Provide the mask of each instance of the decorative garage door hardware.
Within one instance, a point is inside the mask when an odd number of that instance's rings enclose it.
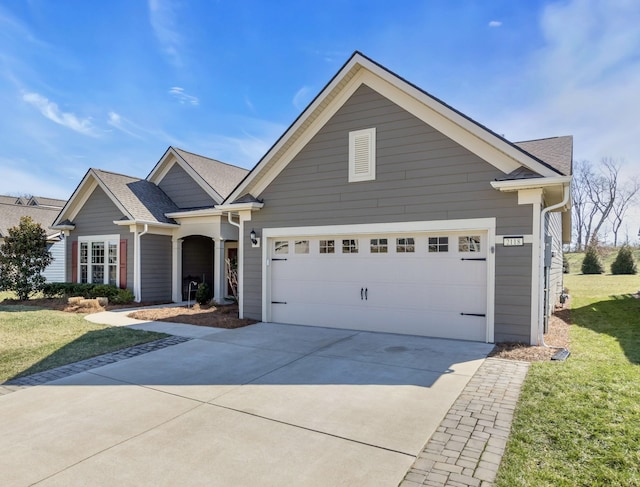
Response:
[[[287,261],[287,258],[273,258],[270,260],[275,261]]]
[[[471,316],[482,317],[486,317],[486,314],[474,313],[467,313],[461,312],[460,315],[463,316]]]
[[[361,300],[368,300],[368,288],[361,288]]]
[[[462,261],[485,261],[488,259],[484,258],[461,258]]]
[[[281,301],[271,301],[271,304],[287,304],[287,302]]]

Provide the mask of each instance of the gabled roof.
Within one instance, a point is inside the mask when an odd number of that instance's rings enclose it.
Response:
[[[23,198],[15,196],[0,195],[0,203],[3,204],[7,204],[20,205],[24,204],[24,202]]]
[[[208,193],[217,204],[221,203],[245,176],[249,171],[245,169],[170,146],[160,160],[148,175],[146,179],[158,185],[173,165],[177,163],[201,186],[204,191]]]
[[[33,206],[40,206],[51,207],[60,209],[63,208],[66,203],[66,200],[60,199],[50,198],[38,196],[32,196],[27,203],[28,205]]]
[[[506,175],[522,166],[544,177],[553,177],[562,174],[555,167],[514,144],[360,53],[356,51],[353,55],[270,149],[240,184],[234,189],[225,202],[229,203],[248,193],[257,197],[304,146],[361,85],[365,84],[500,170]]]
[[[102,170],[90,168],[69,201],[57,217],[56,225],[62,226],[66,220],[72,221],[95,188],[99,186],[120,210],[125,220],[148,223],[171,224],[176,223],[171,219],[166,217],[165,213],[174,212],[179,209],[172,200],[156,185],[146,180]]]
[[[17,226],[20,222],[20,218],[24,216],[29,216],[35,222],[40,224],[46,232],[47,236],[51,236],[57,233],[48,228],[52,225],[58,214],[59,209],[34,206],[30,206],[22,204],[15,204],[15,196],[11,204],[0,202],[0,238],[5,238],[8,234],[8,229]]]

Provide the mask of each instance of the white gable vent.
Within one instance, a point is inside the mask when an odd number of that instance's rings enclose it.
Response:
[[[375,176],[376,128],[372,128],[355,131],[349,133],[349,182],[353,182],[375,180]]]

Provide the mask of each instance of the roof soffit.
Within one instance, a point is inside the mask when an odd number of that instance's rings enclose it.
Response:
[[[257,197],[273,180],[361,85],[365,84],[434,128],[507,174],[521,166],[527,167],[543,176],[552,177],[558,173],[490,131],[471,120],[365,57],[357,53],[345,65],[283,135],[225,201],[232,201],[247,191]]]

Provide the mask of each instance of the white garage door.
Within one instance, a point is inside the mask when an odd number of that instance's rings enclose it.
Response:
[[[487,275],[487,231],[467,231],[420,234],[395,234],[270,238],[267,243],[269,255],[268,269],[270,321],[274,322],[377,331],[482,341],[486,341]]]

